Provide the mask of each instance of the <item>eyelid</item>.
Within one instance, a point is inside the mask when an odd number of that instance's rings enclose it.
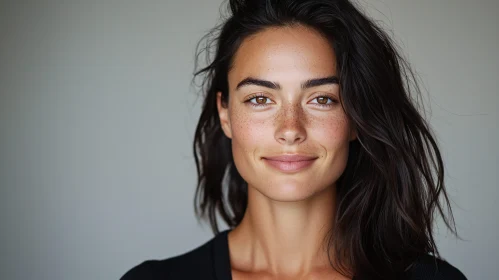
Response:
[[[319,93],[317,94],[312,96],[311,100],[308,103],[315,104],[323,106],[331,106],[335,104],[339,103],[338,97],[337,99],[336,96],[332,94],[326,93]],[[331,99],[331,103],[327,104],[313,103],[310,102],[314,100],[317,100],[317,98],[324,97],[329,99],[330,101]]]
[[[265,93],[261,92],[255,92],[257,93],[252,93],[245,97],[245,100],[247,100],[257,97],[265,97],[271,99],[269,95]]]
[[[267,106],[273,103],[276,103],[270,97],[263,93],[255,93],[251,94],[244,99],[243,103],[248,103],[251,105],[256,107]],[[261,104],[250,102],[254,99],[259,97],[262,97],[267,99],[271,101],[271,103],[267,103]]]

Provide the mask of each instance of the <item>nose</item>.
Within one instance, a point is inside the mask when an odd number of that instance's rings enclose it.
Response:
[[[286,106],[285,108],[281,108],[276,117],[276,123],[275,140],[284,145],[294,145],[298,144],[302,142],[306,139],[306,130],[304,125],[305,117],[302,109],[298,106]]]

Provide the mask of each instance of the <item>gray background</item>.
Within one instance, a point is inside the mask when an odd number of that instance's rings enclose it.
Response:
[[[117,279],[127,270],[145,259],[170,257],[196,247],[212,237],[208,226],[198,225],[193,214],[192,202],[196,179],[191,144],[200,106],[195,88],[190,87],[195,45],[204,33],[218,21],[220,0],[144,1],[95,0],[91,1],[12,1],[0,1],[0,279]],[[428,116],[440,142],[445,161],[447,185],[452,199],[459,232],[464,240],[455,239],[439,223],[438,244],[445,259],[461,269],[470,279],[496,279],[499,257],[497,208],[498,204],[498,109],[499,39],[498,0],[467,1],[447,0],[362,0],[362,4],[372,16],[384,22],[421,77],[427,90]]]

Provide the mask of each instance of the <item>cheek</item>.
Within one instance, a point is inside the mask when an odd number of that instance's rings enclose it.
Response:
[[[319,118],[312,118],[311,121],[308,137],[316,141],[327,150],[334,150],[340,148],[344,146],[348,146],[350,134],[350,128],[348,120],[344,115],[339,116],[337,115],[331,115],[331,116]]]
[[[236,114],[231,114],[230,119],[232,135],[232,152],[235,165],[238,171],[244,180],[249,183],[257,183],[253,181],[257,174],[258,158],[256,157],[263,149],[272,145],[271,141],[273,133],[272,124],[267,118],[259,118],[249,114],[245,114],[243,110],[239,110]]]
[[[252,115],[248,113],[244,113],[244,109],[230,115],[233,145],[236,145],[236,149],[241,149],[246,153],[251,153],[258,149],[259,147],[266,146],[271,139],[273,134],[273,130],[272,123],[268,117],[260,117]]]
[[[338,179],[345,170],[348,159],[350,139],[350,127],[346,117],[340,116],[331,116],[312,123],[308,138],[315,143],[322,150],[325,157],[320,168],[318,168],[315,178],[320,178],[317,183],[322,186],[329,186]]]

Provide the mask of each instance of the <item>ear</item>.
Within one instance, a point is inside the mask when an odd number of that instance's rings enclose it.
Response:
[[[217,107],[221,125],[222,130],[223,130],[225,135],[230,139],[232,139],[232,133],[228,111],[228,104],[224,104],[222,101],[222,92],[218,91],[220,92],[217,92]]]
[[[348,140],[353,141],[357,139],[357,131],[355,127],[356,126],[352,126],[350,130],[350,139]]]

